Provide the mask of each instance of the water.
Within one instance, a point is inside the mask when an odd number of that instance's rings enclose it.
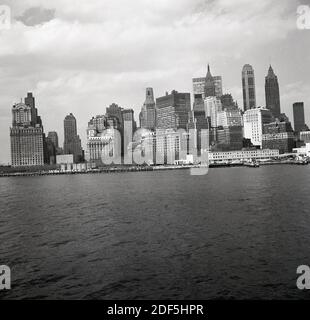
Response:
[[[10,265],[12,273],[12,291],[0,291],[0,298],[107,299],[284,299],[309,298],[309,293],[296,289],[297,265],[310,264],[310,199],[309,194],[310,166],[294,166],[284,165],[255,168],[212,168],[207,176],[190,176],[189,171],[144,172],[138,173],[7,178],[0,178],[0,264]]]

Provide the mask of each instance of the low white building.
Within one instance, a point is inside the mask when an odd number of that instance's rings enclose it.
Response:
[[[306,143],[306,145],[299,148],[295,148],[293,149],[293,153],[296,153],[297,155],[310,157],[310,143]]]
[[[216,152],[210,152],[209,155],[209,161],[212,162],[224,162],[237,160],[240,161],[248,161],[253,159],[258,160],[264,160],[276,157],[280,156],[279,155],[279,150],[263,149],[264,150],[259,149],[256,149],[252,150],[242,150],[238,151]]]
[[[57,155],[56,158],[56,163],[59,164],[72,164],[74,163],[74,159],[72,154],[65,154],[63,155]]]

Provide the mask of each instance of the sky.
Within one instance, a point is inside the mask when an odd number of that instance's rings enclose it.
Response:
[[[0,31],[0,164],[10,163],[10,150],[9,131],[12,105],[31,92],[35,95],[37,108],[42,119],[45,132],[57,130],[61,145],[63,141],[63,119],[71,112],[77,117],[78,129],[85,149],[87,124],[92,116],[105,113],[106,108],[113,102],[125,108],[134,108],[136,121],[145,97],[145,87],[154,87],[155,98],[164,95],[166,91],[192,92],[192,77],[205,76],[209,62],[212,75],[222,75],[224,92],[232,94],[242,107],[241,71],[244,64],[250,63],[255,69],[257,105],[265,106],[264,82],[270,63],[278,77],[281,99],[281,109],[293,121],[292,104],[297,101],[305,101],[306,120],[310,126],[310,29],[300,30],[297,26],[297,8],[301,5],[310,5],[310,0],[155,0],[90,0],[86,1],[62,0],[0,0],[0,5],[7,5],[11,10],[11,27]]]

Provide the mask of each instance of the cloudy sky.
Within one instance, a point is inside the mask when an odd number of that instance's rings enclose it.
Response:
[[[213,75],[222,75],[224,91],[232,93],[235,99],[242,105],[241,70],[245,63],[251,63],[255,69],[258,105],[265,105],[264,80],[270,62],[279,78],[282,110],[292,119],[292,102],[304,100],[307,120],[310,125],[310,30],[299,30],[296,25],[297,7],[301,4],[310,4],[310,0],[154,0],[90,0],[86,1],[62,0],[0,0],[0,4],[11,6],[12,24],[9,30],[0,30],[0,163],[10,162],[9,141],[9,127],[11,123],[11,106],[29,91],[34,93],[46,132],[53,130],[58,131],[61,144],[63,139],[63,118],[72,111],[78,120],[78,129],[85,147],[86,125],[91,116],[104,113],[107,106],[113,102],[134,109],[136,118],[144,100],[145,88],[149,86],[154,87],[155,97],[173,89],[183,92],[192,92],[191,78],[205,75],[208,61]]]

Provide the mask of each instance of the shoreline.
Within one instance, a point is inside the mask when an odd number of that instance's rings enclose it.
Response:
[[[0,173],[0,178],[5,177],[18,177],[41,176],[55,176],[60,175],[93,174],[106,174],[113,173],[136,172],[163,171],[164,170],[184,170],[198,168],[202,168],[207,167],[200,165],[168,165],[164,166],[149,166],[117,167],[113,167],[94,169],[87,170],[81,171],[68,171],[52,170],[46,171],[24,172],[14,172]],[[258,167],[256,166],[249,165],[245,163],[214,163],[207,166],[210,168],[218,168],[241,167],[252,168],[254,169]],[[288,161],[277,161],[259,162],[259,166],[276,165],[308,165],[308,163],[302,163],[294,161],[286,160]]]

